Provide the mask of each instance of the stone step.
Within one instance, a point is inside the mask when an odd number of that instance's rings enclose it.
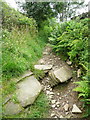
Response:
[[[18,89],[16,91],[17,98],[20,103],[23,107],[26,107],[28,105],[34,104],[33,103],[41,91],[42,89],[42,87],[38,80],[33,76],[31,76],[26,78],[25,77],[24,81],[19,82],[17,85]]]
[[[50,85],[53,86],[54,86],[61,82],[62,84],[62,82],[66,82],[68,80],[72,77],[72,73],[71,69],[67,66],[63,66],[63,67],[58,68],[54,70],[49,71],[49,75],[51,78]]]
[[[34,65],[34,68],[40,70],[44,70],[42,71],[47,72],[51,69],[52,69],[52,66],[54,65]]]

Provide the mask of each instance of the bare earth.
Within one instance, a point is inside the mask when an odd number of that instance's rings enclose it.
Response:
[[[42,80],[43,88],[44,86],[44,91],[46,94],[50,102],[50,109],[48,118],[82,118],[82,116],[84,112],[83,108],[82,107],[82,101],[81,103],[79,98],[78,100],[78,93],[72,90],[76,87],[76,84],[73,82],[80,80],[74,75],[72,78],[72,79],[67,82],[61,83],[60,83],[52,88],[51,87],[49,84],[50,79],[51,79],[48,74],[47,74],[45,78]],[[42,59],[39,60],[39,64],[52,65],[53,65],[53,69],[57,67],[57,68],[61,68],[59,67],[64,66],[68,64],[66,63],[62,60],[61,60],[60,56],[55,55],[55,53],[53,53],[51,48],[50,46],[46,46],[44,53],[43,51],[43,55]],[[81,113],[72,113],[72,109],[74,104],[76,104],[78,108],[83,112]],[[67,106],[66,111],[64,108],[65,104]],[[73,67],[71,66],[70,66],[72,71],[74,71]]]

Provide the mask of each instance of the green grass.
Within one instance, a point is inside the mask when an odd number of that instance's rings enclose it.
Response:
[[[42,55],[42,51],[45,45],[45,40],[44,42],[43,38],[37,36],[31,37],[30,33],[28,32],[30,31],[21,30],[23,31],[19,30],[21,31],[17,30],[19,29],[15,29],[11,32],[9,32],[6,30],[3,31],[3,37],[2,54],[2,67],[3,77],[2,75],[3,84],[6,88],[6,92],[4,92],[5,94],[9,93],[8,90],[8,87],[5,86],[8,84],[9,81],[9,86],[10,90],[9,91],[12,92],[13,91],[11,86],[14,86],[14,82],[9,80],[12,79],[10,78],[16,77],[22,74],[24,71],[29,70],[34,71],[34,67],[33,66],[38,60]],[[38,74],[39,72],[35,72],[36,75],[36,73]],[[14,90],[14,87],[13,88]]]

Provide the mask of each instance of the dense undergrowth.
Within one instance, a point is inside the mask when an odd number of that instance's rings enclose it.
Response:
[[[24,73],[25,71],[30,70],[34,73],[37,78],[43,76],[43,72],[34,69],[34,64],[36,64],[38,60],[42,55],[42,52],[44,47],[46,43],[46,39],[38,32],[35,20],[33,18],[29,18],[23,15],[11,8],[6,4],[3,1],[2,3],[2,26],[3,24],[2,33],[2,77],[3,91],[2,89],[3,101],[5,97],[6,98],[7,95],[11,94],[15,91],[16,87],[16,84],[14,80],[13,82],[13,78],[17,77]],[[30,109],[32,109],[32,113],[30,115],[34,117],[40,117],[48,110],[46,104],[48,104],[46,96],[45,96],[43,92],[38,98],[36,102]],[[24,114],[22,115],[17,115],[17,117],[23,116]],[[44,107],[42,106],[46,106],[46,108]],[[41,109],[45,108],[44,109],[44,110]],[[25,116],[28,117],[28,116],[29,115]],[[37,114],[35,113],[38,112]],[[37,102],[38,100],[38,104]]]
[[[87,106],[87,115],[89,115],[90,113],[90,106],[89,108],[90,100],[90,90],[89,86],[90,80],[89,63],[88,46],[88,40],[90,32],[88,29],[88,24],[90,20],[89,19],[85,19],[81,20],[77,19],[78,20],[73,20],[66,22],[65,22],[61,24],[57,24],[56,28],[54,25],[54,29],[49,38],[50,43],[52,44],[53,48],[54,51],[59,54],[63,54],[65,56],[65,60],[69,60],[74,64],[72,65],[76,66],[78,70],[79,68],[81,71],[81,77],[80,75],[81,81],[80,81],[75,84],[78,84],[78,87],[74,89],[75,91],[79,92],[79,97],[83,98],[82,101],[84,101]]]

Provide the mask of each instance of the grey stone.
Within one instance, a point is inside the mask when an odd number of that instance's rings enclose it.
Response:
[[[50,70],[52,67],[52,65],[35,65],[34,68],[40,70],[45,70],[43,71]]]
[[[14,103],[11,101],[9,101],[6,105],[5,103],[4,110],[4,114],[7,115],[12,115],[20,113],[23,109],[22,106],[21,106],[18,104]]]
[[[67,112],[69,108],[69,104],[65,104],[64,106],[64,110]]]
[[[49,71],[49,76],[51,77],[51,81],[50,79],[49,83],[52,87],[53,86],[54,86],[61,82],[61,83],[66,81],[70,79],[72,76],[72,72],[70,68],[66,66],[62,67],[58,69],[52,70]]]
[[[42,87],[38,80],[33,76],[31,76],[27,78],[23,81],[17,84],[18,88],[16,92],[17,98],[23,107],[27,106],[28,105],[33,104],[33,103],[41,91],[42,89]]]
[[[52,104],[55,104],[56,100],[52,100],[52,102],[51,100]]]
[[[75,105],[77,104],[74,104],[72,109],[72,113],[82,113],[82,111]]]

